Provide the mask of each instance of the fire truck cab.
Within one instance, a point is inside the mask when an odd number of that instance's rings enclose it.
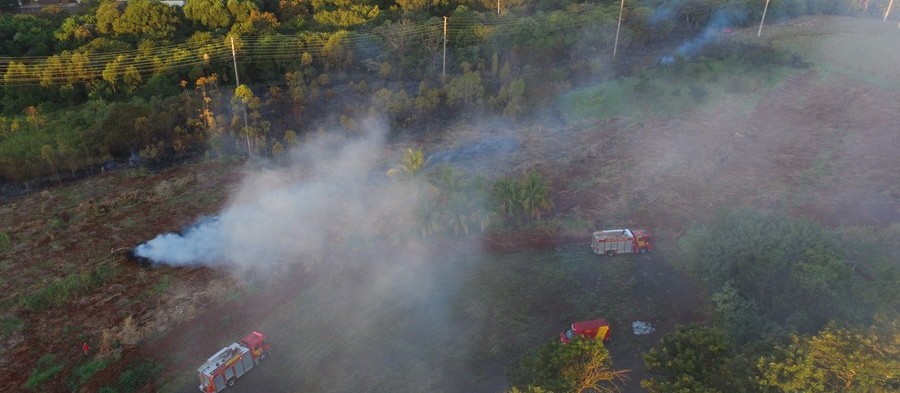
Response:
[[[262,361],[271,349],[271,345],[263,333],[255,331],[248,335],[238,343],[233,343],[225,347],[211,357],[197,369],[200,382],[199,390],[205,393],[217,393],[228,387],[233,386],[236,380]]]
[[[244,346],[250,349],[251,353],[256,364],[257,364],[267,356],[272,346],[268,341],[267,336],[260,332],[254,331],[249,334],[239,342]]]

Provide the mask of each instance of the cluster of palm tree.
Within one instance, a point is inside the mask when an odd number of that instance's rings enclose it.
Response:
[[[519,179],[499,179],[493,186],[492,198],[499,213],[506,219],[507,223],[512,223],[518,225],[529,224],[540,220],[543,214],[553,209],[554,205],[549,195],[550,190],[545,178],[536,171],[532,170],[526,173]]]
[[[387,171],[389,176],[398,177],[416,193],[418,202],[411,217],[418,232],[424,237],[439,234],[462,236],[485,231],[493,225],[523,226],[540,220],[543,214],[555,207],[549,195],[550,190],[546,180],[536,171],[526,172],[520,179],[504,178],[491,182],[480,176],[470,177],[448,165],[439,166],[426,170],[427,161],[421,149],[410,148],[405,150],[400,165]]]

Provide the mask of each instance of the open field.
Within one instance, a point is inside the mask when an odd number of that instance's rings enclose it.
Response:
[[[651,115],[590,108],[616,102],[624,109],[637,80],[626,80],[612,86],[589,87],[562,99],[561,111],[570,124],[534,126],[461,124],[424,145],[431,152],[499,135],[517,139],[519,148],[503,155],[473,158],[471,168],[516,174],[533,167],[550,175],[556,209],[549,223],[532,231],[428,245],[400,262],[340,251],[328,256],[344,262],[335,267],[279,272],[280,277],[238,277],[226,268],[186,267],[143,268],[125,258],[124,251],[162,232],[177,230],[228,205],[242,181],[259,173],[256,166],[213,161],[152,172],[136,170],[114,172],[9,200],[0,207],[0,364],[7,371],[0,379],[1,391],[21,391],[31,378],[46,380],[45,391],[96,391],[104,387],[184,392],[196,390],[195,368],[215,350],[253,328],[270,332],[277,351],[269,362],[240,381],[235,391],[347,391],[366,383],[374,391],[500,391],[506,384],[505,373],[526,349],[551,339],[572,320],[604,315],[614,323],[613,366],[635,370],[625,391],[640,391],[641,353],[678,323],[702,320],[702,292],[670,266],[678,251],[671,240],[721,207],[748,206],[809,218],[834,228],[855,225],[883,228],[900,223],[900,119],[892,103],[900,102],[899,76],[875,50],[847,52],[824,50],[822,44],[853,48],[855,30],[870,23],[839,19],[849,34],[802,33],[833,19],[820,18],[772,27],[768,39],[801,52],[814,68],[776,72],[763,82],[751,73],[703,81],[706,93],[697,101],[686,84],[663,85],[669,100],[688,100]],[[593,255],[585,245],[588,227],[650,227],[661,241],[655,256],[607,259]],[[649,320],[660,329],[648,338],[627,335],[631,320]],[[90,342],[94,352],[89,358],[81,354],[81,342]],[[894,31],[878,29],[877,40],[889,40]],[[386,156],[395,157],[403,146],[388,145]],[[850,59],[857,59],[861,71],[854,75]],[[163,365],[157,371],[147,361]]]
[[[804,17],[789,21],[766,26],[762,37],[756,38],[756,30],[743,32],[735,36],[741,40],[757,43],[770,43],[776,47],[803,54],[804,58],[824,70],[841,73],[877,85],[885,85],[895,88],[900,87],[900,69],[895,65],[900,64],[900,53],[888,49],[896,46],[900,36],[900,30],[896,23],[872,19],[864,19],[845,17],[822,18],[818,17]]]

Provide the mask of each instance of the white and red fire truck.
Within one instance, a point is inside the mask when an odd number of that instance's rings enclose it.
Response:
[[[199,389],[205,393],[214,393],[222,391],[227,387],[233,386],[236,380],[263,360],[272,349],[266,335],[254,330],[238,343],[232,343],[219,351],[198,368],[200,383]]]
[[[609,256],[624,253],[645,253],[653,250],[653,246],[650,233],[646,230],[618,229],[613,230],[605,230],[593,232],[593,239],[591,247],[596,254],[605,254]]]

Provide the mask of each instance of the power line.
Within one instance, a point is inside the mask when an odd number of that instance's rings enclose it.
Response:
[[[0,72],[3,76],[1,84],[5,86],[44,86],[93,81],[111,66],[120,72],[131,70],[144,74],[189,67],[207,65],[213,62],[222,62],[228,59],[231,51],[225,40],[236,38],[236,49],[242,53],[245,62],[256,63],[270,61],[299,60],[303,53],[322,55],[329,44],[330,33],[318,32],[310,34],[235,37],[231,36],[199,42],[166,45],[149,50],[140,49],[93,54],[76,52],[68,52],[46,57],[0,57]],[[388,36],[395,35],[404,40],[411,41],[428,37],[440,38],[442,22],[438,17],[421,22],[399,23],[385,27],[380,26],[351,31],[339,43],[345,47],[391,40]],[[552,12],[539,19],[520,19],[489,17],[447,21],[446,34],[469,32],[476,28],[487,28],[487,33],[496,37],[511,34],[527,34],[539,28],[547,29],[546,19],[550,19]],[[568,29],[585,27],[595,23],[591,15],[578,15],[561,23],[557,20],[550,26],[550,30]],[[17,68],[24,65],[24,73],[9,73],[14,64]],[[705,3],[712,4],[715,0],[697,0],[696,4]],[[633,7],[623,5],[622,9]]]

